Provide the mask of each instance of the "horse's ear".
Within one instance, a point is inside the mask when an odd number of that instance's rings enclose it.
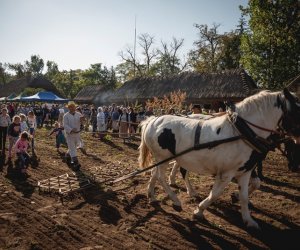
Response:
[[[284,88],[283,91],[283,93],[286,99],[290,101],[291,103],[295,103],[296,101],[294,97],[289,91],[287,88]]]

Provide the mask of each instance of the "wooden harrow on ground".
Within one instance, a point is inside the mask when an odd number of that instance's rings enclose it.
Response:
[[[125,166],[121,163],[117,165],[111,163],[102,166],[90,167],[87,171],[81,172],[83,171],[72,172],[71,174],[65,173],[65,174],[38,181],[38,187],[39,193],[56,194],[60,196],[62,203],[64,198],[70,197],[75,194],[80,192],[90,187],[95,184],[102,185],[120,176],[128,174],[131,170],[129,166]]]
[[[91,186],[92,184],[89,178],[79,172],[74,173],[74,172],[71,174],[65,173],[65,174],[55,177],[53,177],[39,181],[38,180],[38,185],[39,193],[43,192],[46,193],[53,193],[58,194],[61,198],[62,199],[67,196],[73,193],[78,192]]]

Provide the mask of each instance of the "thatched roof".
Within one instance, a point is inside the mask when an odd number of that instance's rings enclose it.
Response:
[[[95,103],[95,101],[99,95],[103,94],[107,91],[105,91],[106,88],[102,85],[89,85],[80,90],[80,91],[76,96],[74,99],[75,102],[84,103]]]
[[[6,97],[10,95],[12,93],[14,93],[18,95],[23,92],[25,88],[41,88],[45,90],[50,91],[60,96],[62,96],[61,95],[57,89],[51,82],[46,79],[42,77],[26,77],[15,80],[14,80],[4,85],[0,85],[0,97]]]
[[[114,102],[120,103],[126,100],[133,101],[137,100],[143,102],[154,97],[162,97],[169,94],[172,92],[180,90],[187,93],[186,101],[189,102],[202,102],[200,103],[225,100],[229,99],[234,100],[241,100],[248,96],[253,94],[257,90],[257,86],[251,77],[242,69],[227,71],[220,73],[204,73],[186,72],[178,76],[162,78],[137,78],[127,82],[110,97],[110,100]]]

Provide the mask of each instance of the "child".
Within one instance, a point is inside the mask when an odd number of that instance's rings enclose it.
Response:
[[[8,160],[11,161],[11,152],[14,144],[15,144],[19,137],[21,131],[20,124],[20,116],[17,115],[13,117],[13,122],[9,125],[8,130],[9,145],[8,152],[9,150]]]
[[[59,150],[59,148],[61,144],[62,144],[66,145],[66,141],[63,133],[64,128],[60,126],[61,125],[57,122],[54,123],[54,128],[49,135],[51,136],[54,132],[55,133],[56,139],[56,146],[58,152]]]
[[[15,151],[17,156],[20,163],[20,169],[21,173],[26,175],[26,169],[28,166],[30,162],[30,157],[27,151],[28,151],[29,143],[29,136],[28,132],[25,131],[21,133],[20,138],[16,141],[15,146]]]
[[[25,131],[27,132],[29,128],[28,129],[27,119],[25,115],[24,114],[20,114],[20,119],[21,119],[20,123],[20,127],[21,133]]]
[[[7,129],[11,122],[10,116],[8,114],[8,110],[6,108],[2,108],[2,112],[0,114],[0,149],[1,153],[0,154],[5,155],[5,148],[7,133]]]
[[[32,152],[34,152],[34,141],[35,131],[37,127],[37,123],[36,116],[35,116],[33,111],[29,111],[28,113],[28,117],[27,120],[29,128],[29,132],[31,136],[31,142]]]

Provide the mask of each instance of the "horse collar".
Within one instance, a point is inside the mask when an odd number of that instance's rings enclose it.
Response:
[[[249,123],[249,122],[244,119],[237,114],[236,112],[232,113],[227,112],[227,114],[230,122],[237,130],[242,136],[242,139],[252,148],[257,152],[260,153],[265,154],[269,151],[273,149],[274,147],[273,141],[270,141],[259,136],[251,129],[247,123]],[[256,127],[272,133],[272,132],[276,132],[275,131],[262,128],[254,124],[250,123],[250,124],[255,126]]]

